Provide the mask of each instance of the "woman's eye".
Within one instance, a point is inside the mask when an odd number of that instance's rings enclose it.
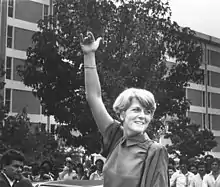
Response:
[[[145,113],[146,114],[151,114],[151,111],[150,110],[146,110]]]
[[[138,108],[135,108],[132,110],[137,112],[141,110]]]

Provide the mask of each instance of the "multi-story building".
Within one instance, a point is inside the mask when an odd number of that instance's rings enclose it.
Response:
[[[210,153],[215,156],[220,157],[220,39],[207,35],[197,32],[197,37],[202,41],[203,45],[203,55],[201,68],[204,72],[204,80],[202,84],[189,83],[191,84],[186,90],[186,94],[187,98],[191,100],[190,112],[189,110],[188,115],[191,119],[191,120],[197,124],[201,124],[201,128],[207,128],[213,131],[216,140],[218,144],[218,146],[214,148]]]
[[[196,124],[201,125],[201,129],[206,128],[212,130],[213,133],[218,144],[212,151],[208,153],[220,158],[220,39],[215,37],[210,36],[196,31],[196,37],[200,40],[202,44],[203,52],[202,60],[200,69],[204,74],[204,78],[201,84],[191,83],[186,89],[186,97],[189,99],[191,104],[190,109],[187,113],[187,117],[191,118],[191,122]],[[168,57],[167,66],[171,67],[174,62],[175,64],[175,59],[169,58]],[[161,140],[163,144],[171,144],[170,140],[164,139],[162,138]]]
[[[21,112],[25,106],[27,108],[28,116],[33,124],[36,124],[31,126],[38,126],[40,125],[42,129],[53,130],[55,122],[54,118],[51,116],[46,116],[42,115],[42,108],[39,101],[32,93],[32,88],[26,86],[21,82],[21,78],[17,74],[16,67],[23,64],[26,57],[26,51],[28,47],[32,44],[32,35],[38,30],[37,26],[37,22],[41,19],[48,15],[52,9],[50,5],[52,1],[48,0],[24,0],[26,1],[18,0],[0,0],[0,58],[5,67],[6,72],[5,77],[4,100],[7,106],[9,111],[9,115],[14,115]]]

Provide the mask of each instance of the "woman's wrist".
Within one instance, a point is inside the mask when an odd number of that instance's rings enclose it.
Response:
[[[95,56],[95,51],[89,51],[91,52],[86,52],[82,53],[84,54],[84,58],[86,56]]]
[[[95,53],[92,52],[85,55],[84,53],[84,68],[92,69],[96,69],[95,57]]]

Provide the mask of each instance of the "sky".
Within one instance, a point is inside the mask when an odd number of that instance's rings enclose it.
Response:
[[[171,6],[172,16],[172,20],[176,21],[180,26],[185,27],[189,27],[194,30],[202,33],[210,35],[215,37],[220,38],[220,0],[169,0],[170,8]]]

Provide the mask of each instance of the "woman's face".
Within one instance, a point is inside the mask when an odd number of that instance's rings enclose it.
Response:
[[[152,118],[152,115],[150,110],[146,110],[140,103],[137,99],[134,98],[131,103],[130,107],[124,112],[122,112],[121,117],[121,119],[125,122],[123,123],[125,135],[128,136],[132,136],[136,135],[140,133],[144,133],[144,132],[148,126]]]

